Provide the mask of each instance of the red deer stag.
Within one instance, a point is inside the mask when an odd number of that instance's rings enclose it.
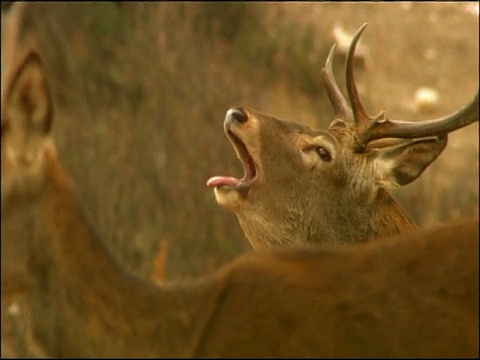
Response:
[[[388,119],[383,111],[373,118],[367,115],[358,96],[353,75],[353,57],[357,42],[366,25],[365,23],[353,37],[346,60],[346,82],[350,107],[338,87],[332,73],[331,66],[335,45],[331,50],[322,73],[325,87],[335,112],[335,117],[327,130],[317,130],[292,122],[287,122],[245,107],[232,108],[228,110],[224,124],[224,130],[244,166],[245,174],[241,179],[219,176],[209,178],[207,185],[214,188],[217,203],[235,211],[242,228],[254,249],[259,250],[305,243],[345,243],[360,242],[396,234],[413,232],[416,227],[399,204],[389,195],[386,189],[405,185],[416,179],[439,155],[446,146],[448,133],[478,120],[478,93],[466,107],[447,117],[419,122],[409,122]]]
[[[37,52],[29,52],[16,63],[11,63],[2,92],[2,173],[2,227],[1,244],[2,305],[8,296],[22,295],[28,302],[30,311],[29,326],[36,355],[63,357],[275,357],[279,356],[432,357],[478,357],[478,228],[476,219],[398,239],[333,248],[329,246],[244,255],[215,273],[187,282],[160,286],[133,278],[116,262],[85,220],[71,178],[58,160],[51,131],[53,116],[58,113],[52,99],[46,70]]]

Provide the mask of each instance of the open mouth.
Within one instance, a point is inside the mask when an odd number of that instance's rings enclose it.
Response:
[[[250,186],[257,178],[258,173],[256,165],[252,157],[249,153],[245,145],[230,129],[226,131],[228,137],[234,146],[239,158],[243,164],[244,168],[244,176],[240,179],[234,177],[228,176],[215,176],[208,179],[206,185],[209,187],[218,187],[225,186],[233,188],[237,188],[246,186]]]

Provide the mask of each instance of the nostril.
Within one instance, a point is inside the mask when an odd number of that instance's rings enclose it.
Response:
[[[232,108],[227,111],[227,117],[240,123],[244,123],[246,122],[248,118],[246,113],[245,112],[241,110],[236,108]]]

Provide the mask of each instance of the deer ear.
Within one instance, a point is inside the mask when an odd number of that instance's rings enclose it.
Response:
[[[31,132],[43,135],[48,134],[51,128],[52,114],[52,102],[44,67],[37,53],[31,52],[25,59],[23,63],[16,72],[7,93],[8,95],[5,102],[5,109],[8,121],[13,121],[25,131]]]
[[[420,140],[415,140],[408,143],[380,150],[374,160],[375,166],[374,166],[376,178],[379,185],[389,188],[401,186],[408,184],[420,176],[425,169],[436,159],[446,146],[447,140],[447,135],[439,137]]]

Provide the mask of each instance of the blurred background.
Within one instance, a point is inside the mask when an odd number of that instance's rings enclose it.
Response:
[[[228,108],[241,105],[320,128],[328,126],[333,115],[321,82],[320,72],[332,44],[338,43],[333,72],[343,88],[345,53],[352,35],[364,21],[369,24],[358,46],[355,74],[361,97],[370,115],[386,108],[388,116],[398,119],[419,120],[447,115],[465,105],[478,89],[478,2],[433,3],[377,2],[362,3],[234,2],[223,3],[115,2],[93,3],[30,3],[19,26],[18,43],[33,39],[46,63],[51,79],[57,110],[54,121],[54,130],[61,161],[74,178],[88,219],[118,260],[137,276],[150,278],[155,271],[163,273],[167,281],[176,281],[210,272],[242,253],[251,250],[233,213],[216,205],[213,190],[205,187],[205,181],[215,174],[242,176],[243,170],[223,132],[223,119]],[[478,127],[478,123],[450,135],[446,151],[416,182],[397,190],[393,193],[419,227],[428,227],[457,218],[478,214]],[[13,354],[22,354],[22,334],[21,309],[10,307],[2,322],[2,350],[5,336],[12,336],[10,348]],[[10,4],[2,2],[2,53],[12,17]],[[3,72],[11,59],[1,62]],[[159,248],[164,256],[158,261]]]

